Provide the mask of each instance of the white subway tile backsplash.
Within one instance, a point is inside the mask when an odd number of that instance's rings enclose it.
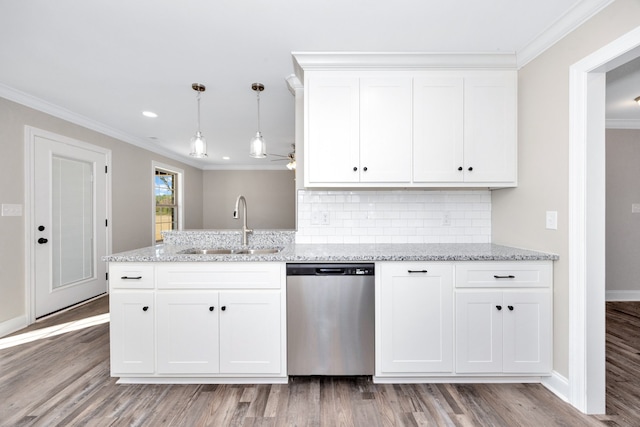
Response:
[[[491,243],[491,194],[489,190],[441,191],[418,190],[342,191],[336,190],[328,191],[298,190],[298,231],[296,235],[296,243]],[[317,224],[313,213],[327,213],[329,217],[329,224]]]

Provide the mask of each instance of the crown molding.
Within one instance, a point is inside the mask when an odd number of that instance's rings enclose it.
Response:
[[[46,101],[0,83],[0,97],[55,117],[127,143],[194,167],[199,169],[203,169],[202,165],[143,139],[136,137],[112,127]]]
[[[437,53],[415,52],[292,52],[295,74],[300,81],[304,81],[304,70],[361,69],[384,70],[391,69],[432,69],[436,68],[505,69],[515,70],[517,65],[515,53]]]
[[[518,51],[517,58],[517,65],[518,69],[527,64],[577,28],[602,10],[615,0],[582,0],[566,13],[544,30],[522,49]]]
[[[606,129],[640,129],[640,119],[607,119],[605,125]]]

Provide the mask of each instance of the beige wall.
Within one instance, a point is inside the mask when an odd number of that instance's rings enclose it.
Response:
[[[569,68],[573,64],[624,34],[640,25],[640,0],[617,0],[609,6],[524,67],[519,72],[518,132],[519,142],[519,188],[494,191],[492,195],[492,216],[493,242],[557,253],[561,257],[554,267],[554,370],[568,378],[569,303],[568,268],[568,203],[569,135]],[[548,209],[558,211],[558,231],[545,230],[545,213]]]
[[[606,290],[609,296],[611,291],[640,291],[640,213],[632,213],[631,205],[635,203],[640,204],[640,130],[621,130],[607,129],[606,134]]]
[[[153,160],[178,167],[185,171],[185,227],[200,228],[202,224],[202,171],[198,169],[153,153],[7,100],[0,97],[0,157],[2,164],[0,171],[0,203],[20,204],[25,206],[24,169],[24,126],[28,125],[71,138],[107,148],[112,151],[112,217],[110,222],[112,227],[112,251],[117,252],[151,245],[153,241],[152,224],[151,173]],[[24,217],[0,217],[0,323],[23,316],[25,309]]]
[[[242,217],[235,221],[232,216],[238,195],[243,195],[247,201],[248,211],[248,227],[255,229],[295,229],[295,189],[294,172],[284,169],[280,171],[270,170],[248,171],[203,171],[203,227],[207,229],[237,229],[242,226]]]

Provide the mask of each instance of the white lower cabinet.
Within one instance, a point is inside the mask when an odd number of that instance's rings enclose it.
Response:
[[[456,372],[462,374],[528,374],[550,375],[552,365],[552,318],[551,263],[478,263],[459,264],[456,271],[457,287],[455,292],[456,326]]]
[[[286,362],[285,263],[163,263],[155,266],[144,286],[155,283],[154,289],[133,291],[126,288],[143,282],[112,281],[111,298],[111,363],[113,376],[120,376],[122,382],[174,382],[176,378],[188,378],[205,382],[225,381],[286,382]],[[126,263],[112,264],[109,270],[119,273]]]
[[[157,304],[157,372],[161,374],[192,374],[219,373],[219,316],[218,291],[159,291],[156,298]]]
[[[155,343],[154,324],[155,312],[154,295],[153,291],[121,290],[112,290],[110,294],[110,321],[111,371],[113,375],[126,374],[152,374],[155,370]]]
[[[453,373],[453,265],[446,263],[419,263],[391,262],[379,263],[377,272],[378,290],[376,297],[378,309],[377,330],[378,363],[376,368],[378,376],[435,373]]]
[[[240,292],[220,291],[220,372],[228,374],[277,374],[281,372],[281,339],[280,332],[281,308],[279,291]]]

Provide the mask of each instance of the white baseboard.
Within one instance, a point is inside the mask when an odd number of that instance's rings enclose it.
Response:
[[[640,301],[640,290],[607,290],[605,295],[606,301]]]
[[[561,375],[556,371],[552,371],[552,375],[549,377],[544,377],[541,382],[543,386],[544,386],[565,402],[569,402],[569,384],[568,379]]]
[[[29,325],[28,324],[25,314],[21,316],[7,320],[7,321],[0,323],[0,337],[10,334]]]

